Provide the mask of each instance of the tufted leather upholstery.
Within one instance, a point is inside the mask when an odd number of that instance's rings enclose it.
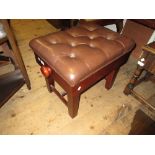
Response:
[[[72,28],[65,31],[56,32],[51,34],[34,39],[30,43],[30,45],[36,54],[62,77],[69,85],[74,86],[97,70],[107,65],[131,50],[134,46],[134,42],[130,39],[117,33],[102,27],[95,25],[86,24],[84,25],[80,25]]]

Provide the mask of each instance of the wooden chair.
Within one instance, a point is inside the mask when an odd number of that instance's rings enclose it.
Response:
[[[14,65],[14,71],[11,71],[7,73],[0,75],[0,106],[1,106],[20,88],[25,84],[26,84],[29,90],[31,87],[28,75],[22,58],[13,33],[9,24],[7,20],[0,20],[1,23],[3,24],[4,30],[6,33],[6,37],[0,39],[1,52],[0,55],[0,67],[10,64],[10,63]]]

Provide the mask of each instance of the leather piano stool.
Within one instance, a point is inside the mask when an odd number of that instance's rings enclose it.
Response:
[[[79,106],[80,96],[83,92],[100,80],[104,78],[106,81],[105,88],[109,90],[112,86],[119,68],[127,61],[130,54],[135,45],[134,41],[124,36],[100,26],[88,24],[84,24],[73,27],[64,31],[60,31],[36,38],[30,41],[30,47],[33,49],[37,63],[41,66],[41,71],[45,77],[45,78],[49,92],[55,92],[58,97],[63,101],[68,108],[69,115],[73,118],[77,115]],[[65,92],[59,93],[55,87],[54,82],[56,82],[63,88]],[[63,98],[67,94],[67,99]]]

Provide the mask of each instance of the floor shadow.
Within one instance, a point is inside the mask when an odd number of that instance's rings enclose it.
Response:
[[[129,133],[129,135],[155,135],[155,121],[154,121],[142,111],[140,110],[138,110],[131,125],[131,129]]]

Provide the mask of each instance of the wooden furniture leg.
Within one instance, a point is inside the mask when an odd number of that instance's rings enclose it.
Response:
[[[106,79],[105,88],[109,90],[110,88],[111,90],[111,86],[112,87],[116,77],[119,70],[119,69],[120,68],[116,69],[111,72],[109,72],[111,73],[107,75],[105,79]]]
[[[79,107],[80,99],[81,94],[84,92],[98,81],[102,79],[102,78],[106,78],[106,82],[105,87],[109,90],[112,86],[115,80],[117,74],[120,68],[127,60],[129,56],[129,53],[126,54],[119,59],[115,61],[107,66],[102,68],[86,79],[82,81],[77,85],[76,85],[73,87],[71,86],[61,77],[47,64],[41,58],[35,54],[36,61],[41,67],[41,71],[43,74],[46,80],[47,87],[49,91],[49,92],[53,92],[61,99],[63,103],[67,106],[69,115],[73,118],[76,116],[77,116]],[[63,88],[65,92],[59,92],[55,87],[54,82],[56,82]],[[67,100],[63,97],[66,95],[67,95]]]
[[[0,54],[0,67],[4,65],[9,65],[7,64],[12,63],[14,66],[14,71],[9,71],[6,73],[2,73],[0,76],[0,106],[1,106],[12,96],[25,84],[26,84],[29,90],[31,87],[30,82],[25,66],[18,46],[13,32],[8,22],[8,20],[4,19],[0,19],[0,21],[3,25],[4,31],[6,32],[6,36],[4,38],[0,39],[0,50],[2,50],[2,52]]]
[[[8,41],[4,43],[1,45],[1,47],[3,51],[5,56],[7,56],[11,58],[11,61],[15,68],[16,70],[18,67],[18,65],[16,64],[18,64],[14,55],[13,51],[12,51],[10,46],[9,48],[9,42]]]
[[[50,78],[45,78],[46,82],[46,85],[49,92],[52,92],[52,89],[51,84],[54,88],[54,80],[52,76],[48,77]]]
[[[80,98],[80,93],[79,95],[78,91],[73,91],[73,89],[69,92],[68,93],[68,97],[67,95],[68,99],[68,111],[69,115],[73,118],[77,115],[79,106]]]
[[[124,91],[125,94],[127,95],[131,94],[131,90],[133,90],[135,86],[137,81],[138,81],[138,79],[143,71],[144,70],[143,67],[142,67],[138,65],[135,71],[133,76],[132,77],[130,81],[127,85]]]
[[[46,66],[41,66],[41,68],[40,69],[45,78],[46,83],[48,91],[51,92],[52,92],[52,87],[54,87],[54,80],[52,74],[52,69],[50,67]],[[36,59],[37,61],[37,56]]]
[[[134,88],[142,82],[144,81],[151,80],[151,82],[154,78],[155,70],[155,55],[154,57],[155,51],[155,42],[152,42],[147,45],[143,46],[142,49],[143,52],[139,61],[138,60],[138,64],[133,76],[132,77],[130,81],[125,88],[124,93],[127,95],[131,94],[134,97],[144,105],[146,106],[148,110],[154,112],[155,110],[155,108],[153,104],[149,103],[147,99],[146,99],[141,95],[134,90]],[[146,71],[145,75],[143,77],[139,77],[141,76],[143,71]]]
[[[9,25],[7,20],[5,19],[1,19],[1,21],[4,27],[4,29],[7,35],[7,37],[14,53],[14,57],[15,56],[18,63],[18,66],[21,71],[23,76],[28,89],[31,89],[31,85],[30,82],[25,66],[22,58],[20,52],[19,47],[17,45],[15,40],[16,40],[14,35],[12,31],[11,30],[10,25]]]

